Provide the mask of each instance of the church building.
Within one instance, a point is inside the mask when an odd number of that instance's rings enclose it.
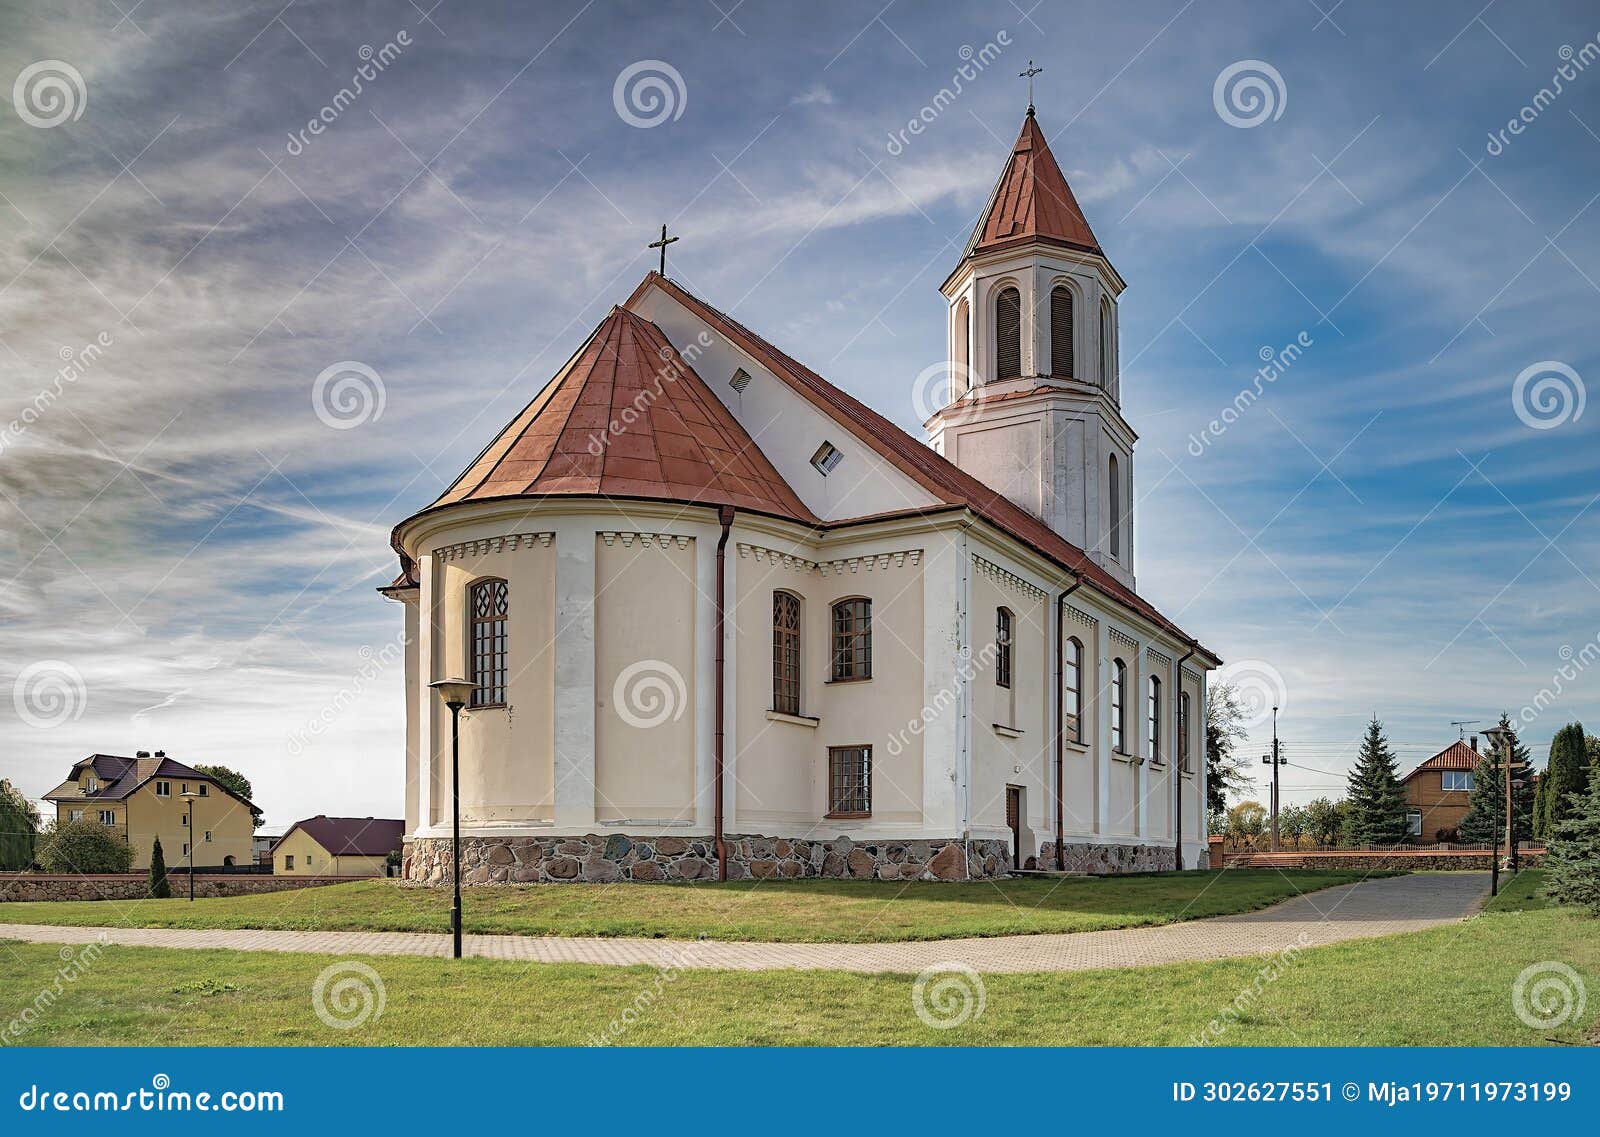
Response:
[[[950,395],[919,440],[667,276],[652,271],[440,498],[393,530],[402,573],[384,594],[403,603],[407,636],[405,874],[416,881],[449,880],[452,821],[451,712],[428,685],[452,677],[474,684],[459,717],[460,811],[465,883],[840,877],[898,880],[983,880],[1020,868],[1108,873],[1200,866],[1205,845],[1204,713],[1208,673],[1221,661],[1137,594],[1134,555],[1134,432],[1120,410],[1116,309],[1124,287],[1076,201],[1030,109],[980,221],[947,281]]]

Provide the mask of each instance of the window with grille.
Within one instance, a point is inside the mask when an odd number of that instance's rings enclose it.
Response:
[[[836,602],[832,608],[832,679],[837,680],[866,679],[871,677],[872,655],[871,630],[871,601],[863,597]]]
[[[1083,743],[1082,706],[1082,669],[1083,645],[1077,638],[1069,638],[1063,646],[1063,732],[1068,740]]]
[[[871,814],[871,746],[855,746],[829,748],[829,816],[866,816]]]
[[[1181,769],[1186,772],[1190,770],[1191,756],[1191,698],[1188,692],[1180,692],[1178,707],[1178,738],[1179,760]]]
[[[1073,297],[1070,288],[1064,285],[1058,285],[1052,290],[1050,308],[1051,330],[1051,372],[1054,377],[1071,378],[1073,374]]]
[[[1014,618],[1012,612],[1006,608],[1002,607],[997,610],[996,635],[996,663],[995,672],[997,686],[1008,688],[1012,687],[1013,658],[1012,642]]]
[[[801,605],[799,598],[789,592],[775,591],[773,597],[773,710],[794,715],[800,714],[801,667],[800,633]]]
[[[1113,664],[1113,674],[1111,690],[1111,744],[1115,752],[1126,754],[1126,691],[1127,675],[1126,666],[1121,659],[1114,659]]]
[[[1151,760],[1156,763],[1162,763],[1161,737],[1162,699],[1160,677],[1151,675],[1148,682],[1149,740]]]
[[[996,378],[1001,380],[1020,377],[1021,373],[1021,303],[1019,290],[1009,287],[998,292],[995,303],[996,351]]]
[[[105,810],[107,811],[100,811],[100,820],[103,825],[109,827],[115,826],[116,822],[116,815],[114,811]]]
[[[471,681],[475,684],[469,704],[474,707],[502,706],[506,703],[508,587],[504,580],[486,579],[474,583],[469,590],[471,663]]]

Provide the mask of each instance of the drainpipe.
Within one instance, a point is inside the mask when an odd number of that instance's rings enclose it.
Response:
[[[725,704],[725,658],[724,643],[725,621],[725,553],[735,513],[732,506],[722,506],[719,511],[721,530],[716,549],[714,679],[714,778],[714,841],[718,867],[718,879],[725,882],[728,878],[727,850],[724,838]]]
[[[1175,781],[1174,803],[1175,866],[1177,871],[1183,871],[1182,844],[1183,832],[1182,817],[1183,773],[1180,756],[1184,740],[1179,733],[1182,728],[1181,711],[1183,664],[1196,654],[1198,644],[1191,639],[1187,653],[1178,660],[1175,669],[1175,687],[1173,695],[1174,729],[1174,751],[1170,767]]]
[[[1055,614],[1054,670],[1054,740],[1055,789],[1054,802],[1056,841],[1056,871],[1064,871],[1064,731],[1063,727],[1064,615],[1066,600],[1083,585],[1081,573],[1075,579],[1073,584],[1058,597]],[[1081,688],[1082,678],[1080,673],[1079,683]]]

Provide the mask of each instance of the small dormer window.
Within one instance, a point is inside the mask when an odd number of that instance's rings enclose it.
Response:
[[[736,369],[730,380],[730,385],[735,392],[741,393],[751,384],[751,377],[749,373],[741,367]]]
[[[91,774],[86,780],[86,788],[87,792],[92,793],[98,792],[99,786],[98,779]]]
[[[824,441],[811,458],[811,463],[819,472],[825,476],[832,472],[842,460],[843,454],[830,442]]]

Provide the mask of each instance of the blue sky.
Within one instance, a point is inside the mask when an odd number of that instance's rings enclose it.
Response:
[[[1542,703],[1524,729],[1536,756],[1566,720],[1600,717],[1590,659],[1600,632],[1597,410],[1574,414],[1600,364],[1592,330],[1600,283],[1600,59],[1586,69],[1600,26],[1593,5],[1316,3],[921,5],[622,4],[274,3],[201,7],[158,0],[21,5],[0,7],[0,419],[12,422],[52,387],[60,396],[0,444],[0,683],[0,773],[41,794],[83,753],[156,749],[245,769],[275,824],[315,812],[395,814],[402,800],[397,608],[372,591],[393,573],[389,527],[436,495],[654,263],[644,243],[672,222],[671,275],[916,432],[915,376],[945,355],[939,293],[1017,131],[1027,94],[1017,72],[1036,59],[1039,118],[1104,248],[1130,285],[1121,302],[1124,411],[1135,428],[1139,589],[1282,702],[1292,800],[1337,787],[1366,718],[1382,716],[1405,763],[1452,740],[1451,723]],[[629,124],[613,98],[619,74],[645,60],[668,64],[670,113],[650,127]],[[1190,444],[1253,380],[1262,353],[1299,340],[1310,345],[1222,434]],[[348,360],[379,376],[383,405],[313,406],[316,377]],[[1517,379],[1555,378],[1554,425],[1530,426],[1512,402]],[[1267,113],[1229,101],[1228,70],[1263,78]],[[999,54],[944,101],[967,55],[992,43]],[[343,105],[366,46],[388,62]],[[55,376],[89,342],[109,344],[70,382]],[[327,107],[324,132],[291,139]],[[1527,109],[1520,133],[1490,138]]]

